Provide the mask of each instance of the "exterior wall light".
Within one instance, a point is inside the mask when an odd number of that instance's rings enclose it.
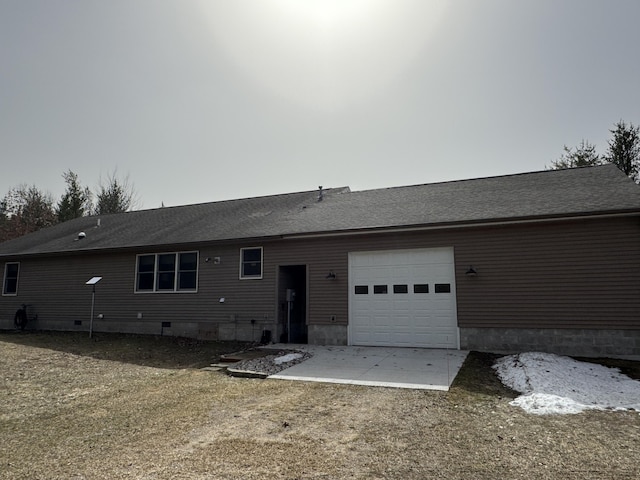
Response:
[[[468,277],[475,277],[477,276],[477,272],[474,268],[473,266],[470,266],[468,270],[464,274]]]
[[[330,271],[326,277],[327,279],[331,280],[335,280],[337,278],[336,274],[332,271]]]

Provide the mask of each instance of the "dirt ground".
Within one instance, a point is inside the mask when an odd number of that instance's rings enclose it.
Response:
[[[441,392],[238,378],[199,369],[216,361],[220,354],[237,350],[241,345],[142,336],[97,334],[91,341],[85,333],[0,333],[0,479],[440,479],[640,479],[640,414],[636,412],[596,412],[566,416],[534,416],[507,404],[516,394],[502,387],[490,368],[494,356],[472,352],[449,393]],[[638,364],[624,364],[634,376],[639,373]]]

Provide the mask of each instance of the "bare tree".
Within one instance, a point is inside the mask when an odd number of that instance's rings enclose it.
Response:
[[[0,234],[2,241],[18,237],[57,223],[57,218],[53,206],[53,199],[50,193],[41,191],[35,186],[21,185],[10,190],[0,202],[0,211],[2,230]]]

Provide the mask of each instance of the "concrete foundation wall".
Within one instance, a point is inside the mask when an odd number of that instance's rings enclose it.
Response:
[[[605,357],[633,357],[640,356],[640,330],[563,329],[476,328],[460,328],[461,349],[487,351],[497,353],[509,353],[529,351],[537,351],[574,356]]]
[[[347,325],[328,325],[308,325],[308,334],[309,344],[322,345],[347,345]]]

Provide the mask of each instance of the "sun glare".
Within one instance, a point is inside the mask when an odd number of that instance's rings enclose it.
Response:
[[[381,8],[383,3],[379,0],[272,0],[273,7],[280,10],[285,17],[290,17],[290,21],[297,22],[302,21],[311,26],[315,26],[321,29],[332,29],[357,24],[376,13]]]
[[[281,0],[211,2],[202,0],[202,9],[211,26],[215,44],[226,56],[256,84],[291,102],[320,111],[335,111],[361,101],[382,91],[391,81],[404,73],[415,57],[423,52],[446,10],[446,0]]]

